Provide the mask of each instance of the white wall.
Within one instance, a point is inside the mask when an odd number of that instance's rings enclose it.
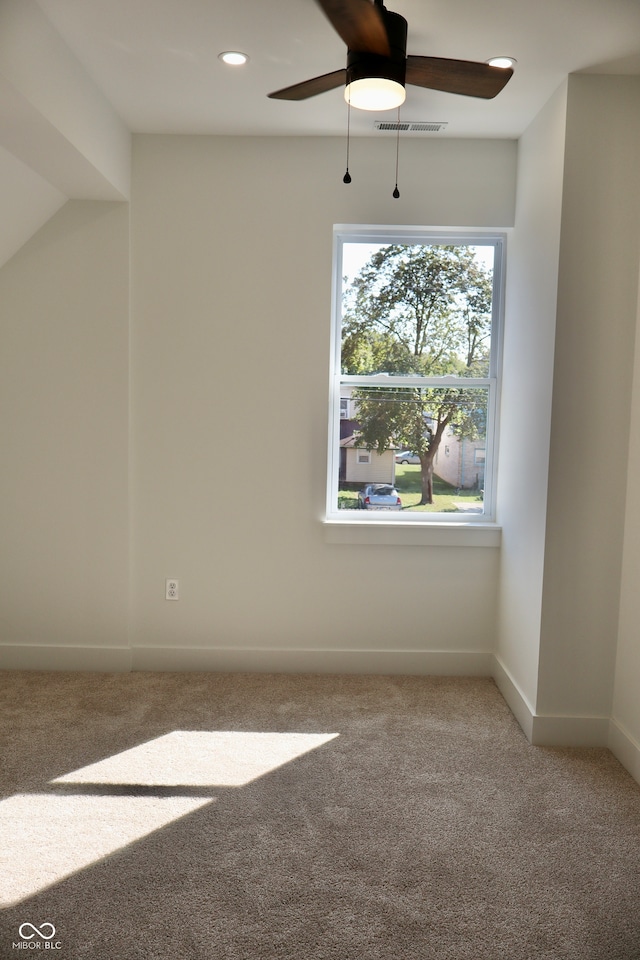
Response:
[[[637,317],[629,457],[619,630],[610,744],[640,782],[640,592],[638,588],[638,572],[640,568],[640,498],[638,494],[638,478],[640,474],[640,334],[640,294],[639,290]]]
[[[640,772],[637,707],[638,663],[634,615],[638,612],[629,578],[636,573],[637,529],[631,505],[624,526],[634,337],[637,323],[640,244],[640,81],[637,77],[572,76],[536,119],[520,142],[516,220],[509,265],[498,519],[504,525],[498,614],[497,681],[532,741],[539,743],[610,743],[627,766]],[[618,627],[623,538],[626,529],[626,553],[616,707],[621,722],[610,725]],[[595,117],[606,118],[606,135],[594,137]],[[630,490],[635,477],[629,469]]]
[[[393,200],[395,144],[387,138],[352,143],[350,186],[342,184],[345,145],[343,140],[270,138],[138,137],[134,146],[133,213],[133,429],[134,663],[145,666],[178,665],[332,669],[463,670],[488,669],[493,636],[498,550],[488,548],[427,548],[333,544],[325,543],[321,521],[325,488],[332,231],[334,222],[504,226],[513,224],[516,149],[514,142],[408,140],[401,144],[401,200]],[[183,597],[177,604],[164,601],[164,580],[179,577]]]
[[[496,654],[500,665],[499,682],[526,730],[526,715],[534,713],[536,705],[541,607],[554,350],[567,97],[567,84],[563,84],[524,134],[519,143],[516,219],[508,250],[506,306],[497,519],[503,526]]]
[[[0,271],[0,446],[2,450],[0,513],[0,630],[3,666],[111,668],[127,666],[128,564],[128,204],[74,201],[66,204]]]
[[[640,253],[640,77],[571,76],[569,80],[556,339],[546,541],[537,708],[540,715],[601,718],[603,730],[611,711],[617,632],[629,436],[632,369],[638,297],[638,265]],[[607,120],[602,135],[594,136],[595,118]],[[612,467],[612,451],[616,451],[617,470]],[[606,444],[607,456],[600,455],[600,444]]]
[[[332,230],[334,221],[503,227],[513,224],[516,149],[514,142],[407,141],[402,147],[401,201],[393,200],[394,138],[358,142],[352,149],[353,184],[343,185],[344,141],[143,137],[137,142],[133,205],[70,201],[0,270],[2,352],[0,424],[3,445],[0,664],[11,667],[123,669],[138,666],[489,672],[499,551],[491,548],[421,548],[327,543],[323,534]],[[181,578],[181,601],[172,605],[163,599],[166,576]],[[133,241],[131,282],[129,275],[129,236]]]

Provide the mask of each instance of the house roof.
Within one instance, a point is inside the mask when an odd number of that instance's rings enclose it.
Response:
[[[339,446],[342,448],[354,448],[360,445],[357,442],[358,437],[357,433],[354,433],[340,440]],[[392,451],[396,449],[395,445],[388,448]],[[361,447],[362,450],[367,448]]]

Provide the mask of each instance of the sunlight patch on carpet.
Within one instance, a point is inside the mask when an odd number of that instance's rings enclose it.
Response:
[[[17,794],[0,803],[0,834],[3,838],[0,854],[0,907],[11,907],[182,818],[215,801],[215,797],[202,794],[214,788],[240,788],[334,739],[339,734],[263,733],[234,731],[175,731],[50,781],[41,791]]]
[[[243,786],[335,738],[339,734],[317,734],[222,731],[175,731],[56,779],[51,783],[104,784],[129,784],[153,786],[231,787]]]
[[[11,796],[0,804],[0,833],[3,837],[0,865],[0,906],[11,907],[130,844],[214,801],[212,798],[176,797],[89,796],[44,794],[20,795]]]

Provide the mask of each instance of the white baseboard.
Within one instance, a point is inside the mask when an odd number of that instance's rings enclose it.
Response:
[[[569,716],[537,714],[509,671],[498,657],[494,656],[493,677],[499,689],[531,744],[538,746],[609,746],[609,718],[598,716]]]
[[[612,718],[609,723],[609,736],[608,747],[636,781],[640,784],[640,745],[621,723]]]
[[[245,648],[144,647],[122,648],[87,647],[55,645],[0,645],[0,669],[123,672],[133,670],[186,672],[191,671],[233,672],[308,673],[467,676],[492,676],[492,655],[487,652],[465,651],[460,652],[395,650],[352,650]]]
[[[190,671],[284,673],[361,674],[464,676],[491,676],[491,654],[487,652],[440,652],[396,650],[392,651],[300,649],[194,648],[136,647],[132,649],[132,669],[155,671]]]
[[[532,743],[533,729],[533,724],[535,713],[531,705],[508,670],[497,656],[493,655],[493,663],[492,676],[502,695],[524,732],[528,740]]]
[[[17,670],[109,672],[129,672],[131,668],[131,650],[127,648],[88,647],[55,645],[0,645],[0,669]]]
[[[609,718],[597,716],[576,716],[536,715],[533,724],[533,733],[531,741],[533,745],[542,746],[601,747],[607,747],[609,738]]]

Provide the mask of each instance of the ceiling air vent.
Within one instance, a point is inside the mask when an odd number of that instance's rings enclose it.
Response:
[[[383,121],[377,120],[373,122],[376,130],[382,131],[418,133],[433,133],[443,131],[447,126],[447,122],[424,122],[402,121]]]
[[[374,125],[377,130],[384,131],[392,131],[394,132],[399,130],[402,132],[409,131],[410,127],[410,122],[379,121],[375,121]]]

